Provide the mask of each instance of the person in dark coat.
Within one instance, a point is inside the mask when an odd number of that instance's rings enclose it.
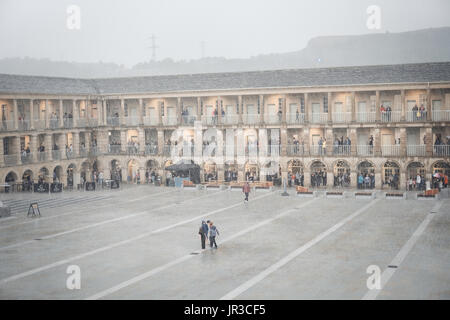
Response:
[[[199,229],[199,234],[201,237],[201,243],[202,249],[205,249],[206,247],[206,241],[208,234],[208,230],[209,230],[208,226],[205,221],[202,221],[202,224]]]
[[[213,246],[214,245],[217,250],[217,245],[215,239],[218,234],[219,236],[219,232],[215,225],[214,227],[212,220],[211,222],[210,220],[210,230],[209,232],[210,246],[212,250]]]

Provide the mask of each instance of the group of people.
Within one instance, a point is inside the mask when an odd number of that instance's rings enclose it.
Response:
[[[436,138],[434,144],[434,153],[438,155],[446,155],[446,156],[450,155],[450,137],[446,137],[446,141],[444,143],[444,140],[441,135],[442,134],[436,134]]]
[[[361,172],[358,174],[357,187],[359,189],[374,189],[375,187],[375,174],[371,172],[372,173],[365,173]]]
[[[391,114],[392,110],[390,105],[387,105],[385,108],[383,104],[381,104],[380,108],[381,116],[381,120],[386,122],[390,122],[391,120]]]
[[[326,171],[318,170],[320,171],[312,172],[311,177],[311,186],[314,187],[320,187],[321,185],[325,187],[327,184],[327,175]]]
[[[421,104],[420,108],[419,108],[416,103],[415,106],[412,108],[413,118],[416,121],[422,121],[426,119],[426,112],[425,108],[423,104]]]
[[[58,128],[58,115],[54,112],[52,112],[50,116],[50,128],[52,128],[53,129]]]
[[[64,127],[68,128],[72,127],[73,123],[73,117],[72,113],[69,113],[65,112],[63,116],[63,123]]]
[[[212,250],[213,247],[217,249],[218,247],[216,241],[216,236],[220,235],[219,234],[219,231],[212,221],[208,220],[206,222],[203,220],[199,229],[198,233],[200,236],[202,249],[206,249],[206,243],[209,239],[209,245]]]
[[[351,150],[351,141],[349,137],[344,138],[342,135],[340,138],[336,137],[334,142],[333,149],[333,154],[350,154]]]
[[[288,177],[290,177],[290,179],[288,181],[288,185],[289,187],[298,186],[304,186],[304,174],[298,171],[295,174],[291,172],[288,173]]]
[[[334,187],[348,187],[350,184],[350,176],[349,172],[339,172],[338,174],[334,176]]]
[[[131,141],[128,141],[127,149],[127,153],[130,155],[131,154],[138,154],[139,152],[139,146],[140,146],[139,142],[130,140]]]
[[[155,183],[159,178],[154,169],[151,170],[147,168],[145,174],[145,183],[150,184],[155,184]]]

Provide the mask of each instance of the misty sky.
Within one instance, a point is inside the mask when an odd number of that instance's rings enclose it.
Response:
[[[450,26],[450,0],[316,0],[312,1],[286,0],[91,0],[0,0],[0,58],[11,57],[28,57],[81,62],[113,62],[130,66],[139,62],[147,61],[151,59],[150,36],[153,32],[157,37],[157,59],[196,59],[202,57],[201,41],[205,41],[205,55],[232,58],[244,58],[260,54],[288,52],[302,49],[312,37],[326,35],[343,35],[382,32],[399,32],[434,27]],[[70,30],[66,27],[67,7],[73,3],[81,8],[81,30]],[[381,30],[369,30],[366,25],[368,16],[366,10],[369,5],[378,5],[381,9]]]

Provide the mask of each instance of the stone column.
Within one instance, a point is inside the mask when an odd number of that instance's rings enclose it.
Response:
[[[400,157],[406,157],[407,155],[407,137],[406,128],[400,128]]]
[[[18,109],[17,100],[15,99],[13,99],[13,115],[14,119],[13,120],[14,130],[18,130]]]
[[[310,120],[310,116],[311,112],[309,104],[309,95],[308,93],[304,93],[305,112],[305,123],[308,123]]]
[[[164,107],[161,101],[159,101],[158,104],[157,108],[158,116],[158,126],[162,126],[163,124],[162,117],[163,107]]]
[[[97,134],[97,142],[98,150],[101,154],[105,154],[108,151],[107,146],[109,142],[108,139],[108,131],[106,130],[99,130]]]
[[[282,96],[282,123],[285,124],[286,124],[286,106],[287,96],[286,94]]]
[[[63,113],[64,115],[63,108],[63,101],[61,98],[59,101],[59,127],[62,128],[64,127],[63,120]]]
[[[331,123],[333,122],[333,118],[332,115],[333,111],[332,94],[333,93],[329,92],[327,93],[328,103],[328,122]],[[352,118],[353,120],[353,115]]]
[[[47,156],[47,160],[50,161],[54,160],[53,159],[52,154],[52,134],[45,134],[44,139],[44,145]]]
[[[221,110],[222,112],[221,103],[221,98],[219,95],[217,98],[217,106],[218,120],[218,124],[222,124],[222,115]]]
[[[238,175],[238,182],[246,181],[245,180],[245,168],[244,164],[239,164],[237,165]]]
[[[355,123],[357,119],[356,114],[356,104],[355,93],[353,90],[351,93],[351,122]]]
[[[29,103],[30,113],[30,129],[33,130],[34,128],[34,100],[32,99],[30,99],[30,105]]]
[[[426,103],[427,105],[425,106],[426,114],[426,119],[427,121],[431,121],[432,119],[432,111],[431,94],[431,90],[429,89],[427,89],[426,94]]]
[[[403,123],[406,119],[406,107],[405,94],[405,90],[401,90],[401,96],[400,100],[401,106],[401,120]]]
[[[139,151],[140,154],[144,154],[145,150],[145,130],[143,128],[139,127],[137,129],[138,133]]]
[[[30,137],[30,145],[31,159],[32,163],[35,163],[37,159],[37,147],[38,149],[37,142],[37,134],[32,134]],[[0,140],[3,141],[1,138]],[[2,148],[1,150],[3,150]]]
[[[306,168],[305,166],[304,171],[304,187],[308,187],[307,188],[311,187],[311,173],[310,168]],[[328,176],[327,179],[328,180]],[[328,183],[328,181],[326,182]]]
[[[309,128],[305,126],[302,134],[302,138],[304,143],[304,151],[305,155],[309,155],[310,147],[310,136]]]
[[[223,182],[224,180],[224,165],[222,164],[218,165],[217,164],[218,176],[218,181],[219,181]]]
[[[381,156],[381,133],[379,128],[375,128],[374,131],[374,135],[373,133],[374,139],[374,156],[379,157]]]
[[[201,121],[201,98],[199,97],[197,97],[196,113],[197,117],[196,117],[198,121]]]
[[[4,167],[5,163],[4,165],[4,146],[3,139],[5,138],[0,138],[0,150],[1,154],[0,159],[0,167]]]
[[[346,129],[350,131],[349,138],[350,136],[351,144],[351,155],[352,157],[356,157],[357,155],[357,143],[358,145],[357,138],[357,130],[356,128],[352,128],[350,129]]]
[[[12,150],[12,154],[14,154],[17,158],[17,165],[21,165],[22,164],[21,159],[20,141],[20,137],[19,135],[12,137],[13,143]],[[18,177],[19,180],[22,177]]]
[[[164,146],[165,143],[164,138],[164,130],[160,129],[157,130],[158,149],[158,155],[163,156]],[[164,165],[162,164],[161,164],[162,166]]]
[[[243,124],[243,99],[242,95],[239,95],[238,98],[239,113],[238,114],[238,124],[241,125]]]
[[[433,155],[433,142],[432,129],[431,127],[427,127],[425,130],[426,151],[426,156],[428,157],[432,157]]]
[[[77,126],[78,121],[79,117],[79,109],[77,105],[77,101],[76,100],[72,100],[72,104],[73,122],[73,127],[76,128]]]
[[[181,123],[181,97],[177,97],[176,108],[177,125],[180,125]]]
[[[350,173],[350,186],[353,188],[357,188],[357,183],[358,175],[357,168],[351,168]]]
[[[376,90],[375,94],[376,98],[375,106],[376,112],[376,122],[380,122],[381,120],[380,100],[380,94],[379,90]]]
[[[141,97],[139,100],[138,115],[139,119],[138,121],[139,125],[143,125],[143,100]]]
[[[281,154],[281,157],[286,157],[287,155],[287,129],[284,127],[280,129],[281,146],[280,150]]]
[[[80,146],[79,133],[80,132],[74,132],[72,133],[73,147],[73,155],[74,157],[78,157],[79,153]],[[78,169],[80,169],[79,167]]]
[[[326,128],[325,132],[326,146],[326,155],[328,156],[332,156],[333,154],[333,132],[332,128]]]
[[[260,123],[263,124],[265,123],[265,109],[264,105],[265,105],[264,99],[264,95],[259,95],[260,112]]]
[[[106,126],[108,122],[107,121],[107,101],[104,101],[102,98],[101,102],[102,107],[102,111],[103,117],[102,115],[103,120],[102,122],[104,126]]]
[[[124,125],[125,123],[125,102],[123,98],[121,98],[120,101],[121,105],[120,108],[119,119],[119,123],[120,125]]]
[[[48,109],[50,108],[48,99],[45,99],[45,128],[48,129],[49,127],[50,110]]]
[[[120,130],[120,134],[121,148],[121,153],[126,152],[127,150],[127,145],[128,147],[127,140],[127,130]]]

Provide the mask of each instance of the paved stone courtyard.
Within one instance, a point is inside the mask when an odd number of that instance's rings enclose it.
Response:
[[[296,196],[290,189],[290,196],[281,197],[281,190],[252,192],[248,203],[243,202],[243,194],[238,190],[190,190],[142,185],[127,186],[118,191],[72,192],[54,195],[1,194],[1,200],[13,206],[13,216],[0,219],[0,299],[7,299],[450,299],[450,200],[382,199],[307,197]],[[201,250],[198,229],[202,219],[211,219],[219,230],[218,249]],[[368,266],[378,266],[381,273],[381,289],[368,290]],[[68,266],[79,266],[81,289],[67,289]],[[40,203],[41,217],[27,217],[27,207],[33,199]]]

